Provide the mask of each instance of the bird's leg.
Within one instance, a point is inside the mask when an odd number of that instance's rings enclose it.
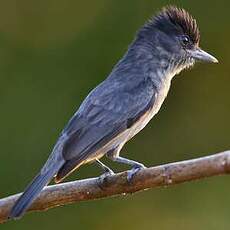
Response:
[[[100,167],[103,171],[104,172],[103,175],[105,176],[110,175],[114,175],[115,173],[110,168],[100,161],[101,160],[96,159],[95,162],[99,167],[100,165]]]
[[[103,171],[104,173],[98,177],[98,185],[103,191],[104,187],[104,182],[106,181],[107,177],[108,176],[116,174],[110,169],[110,168],[100,161],[101,160],[96,159],[95,162]]]
[[[113,152],[109,152],[107,153],[107,157],[116,162],[117,162],[130,165],[132,166],[132,168],[128,173],[127,178],[129,182],[130,182],[135,174],[141,169],[146,168],[143,164],[136,161],[132,160],[122,157],[120,157],[118,152],[114,151]]]

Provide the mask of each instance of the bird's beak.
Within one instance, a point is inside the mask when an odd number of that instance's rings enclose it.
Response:
[[[218,63],[218,61],[215,57],[210,54],[199,48],[196,49],[191,51],[191,54],[192,58],[193,58],[198,61],[208,62],[213,63]]]

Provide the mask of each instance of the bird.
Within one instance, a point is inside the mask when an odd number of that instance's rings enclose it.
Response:
[[[158,112],[169,91],[171,81],[175,75],[179,74],[182,70],[190,68],[197,62],[204,62],[217,63],[218,61],[215,57],[200,48],[199,44],[200,40],[200,33],[196,20],[185,9],[170,5],[164,7],[147,21],[136,33],[133,40],[124,55],[113,68],[108,77],[91,91],[62,131],[48,159],[37,175],[15,203],[9,214],[9,218],[16,219],[21,217],[30,206],[45,186],[54,178],[56,183],[60,182],[76,169],[85,164],[94,162],[102,168],[105,175],[114,174],[113,170],[100,161],[102,157],[105,156],[114,161],[132,166],[128,173],[127,180],[131,180],[138,170],[145,168],[144,164],[120,156],[120,152],[125,143],[142,130]]]

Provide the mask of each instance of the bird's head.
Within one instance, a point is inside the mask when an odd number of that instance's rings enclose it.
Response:
[[[183,9],[178,8],[174,6],[169,6],[164,8],[155,16],[151,19],[142,27],[137,36],[141,40],[145,39],[151,47],[155,57],[159,57],[162,63],[169,63],[176,73],[181,71],[182,69],[187,68],[193,65],[196,61],[200,61],[217,63],[219,61],[214,57],[206,52],[199,47],[200,33],[196,21],[188,12]]]

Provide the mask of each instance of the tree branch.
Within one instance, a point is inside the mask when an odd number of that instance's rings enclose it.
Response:
[[[48,186],[44,188],[40,195],[35,201],[28,211],[43,211],[55,207],[71,203],[82,201],[98,199],[111,196],[122,195],[157,187],[173,185],[189,181],[200,179],[217,175],[221,175],[230,173],[230,151],[226,151],[214,155],[173,163],[162,165],[141,170],[135,175],[131,183],[127,182],[127,172],[119,173],[115,175],[106,177],[103,179],[97,178],[93,178],[71,182],[63,183],[56,185]],[[1,199],[0,200],[0,223],[6,222],[10,210],[15,202],[21,194],[18,194]]]

